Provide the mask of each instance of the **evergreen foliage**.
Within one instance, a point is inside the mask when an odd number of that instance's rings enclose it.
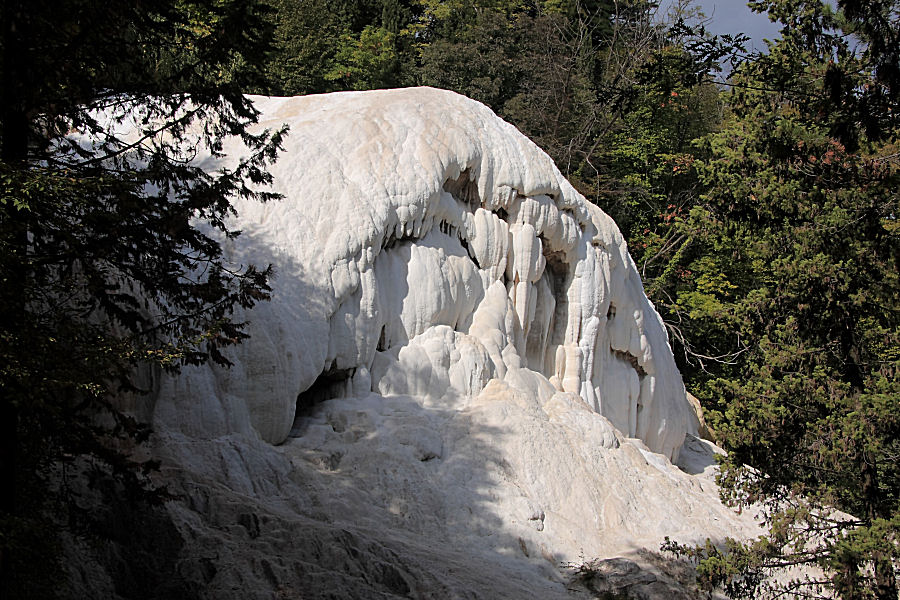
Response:
[[[730,453],[721,463],[722,496],[734,506],[762,505],[768,534],[754,543],[702,550],[702,571],[709,583],[726,583],[734,597],[756,598],[783,593],[849,598],[897,598],[896,567],[900,554],[900,484],[898,410],[900,406],[900,238],[896,224],[900,203],[896,144],[897,74],[883,63],[895,52],[866,36],[897,36],[897,3],[838,2],[838,12],[818,1],[777,1],[753,3],[785,23],[781,38],[766,54],[749,61],[733,76],[728,115],[721,130],[697,140],[698,159],[692,165],[703,189],[700,201],[672,225],[690,244],[673,265],[663,306],[669,320],[681,322],[677,337],[692,345],[693,359],[684,364],[688,382],[707,407],[707,418]],[[808,574],[776,586],[761,576],[799,565],[818,567],[821,577]]]
[[[413,60],[412,45],[417,30],[416,23],[424,7],[416,0],[264,0],[264,4],[271,9],[274,28],[274,48],[266,60],[266,78],[257,89],[262,92],[277,95],[295,95],[346,90],[362,90],[401,86],[413,83],[408,73]]]
[[[258,189],[270,179],[264,166],[274,158],[282,132],[249,133],[257,114],[241,90],[258,83],[259,66],[268,46],[267,22],[258,4],[234,1],[99,2],[95,0],[8,1],[2,3],[0,54],[0,313],[3,317],[0,333],[0,488],[0,539],[3,597],[32,597],[46,593],[34,587],[54,580],[41,571],[52,568],[53,530],[66,519],[46,520],[56,502],[77,522],[77,500],[66,483],[68,474],[83,468],[99,477],[114,476],[115,488],[132,499],[153,500],[146,477],[153,465],[130,458],[129,445],[146,438],[146,427],[117,410],[116,395],[140,391],[134,368],[167,368],[210,360],[226,362],[219,349],[244,339],[241,325],[230,318],[234,306],[248,307],[267,297],[269,269],[229,264],[222,256],[220,241],[238,234],[226,225],[233,197],[270,199],[272,194]],[[234,169],[208,174],[190,162],[202,146],[218,154],[226,137],[242,139],[250,156]],[[139,129],[126,136],[129,119],[138,119]]]

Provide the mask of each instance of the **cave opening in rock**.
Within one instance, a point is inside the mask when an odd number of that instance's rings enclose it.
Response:
[[[308,389],[298,394],[296,403],[295,418],[292,429],[297,429],[300,419],[310,415],[317,405],[331,399],[345,396],[347,388],[351,385],[351,378],[356,369],[325,369]]]

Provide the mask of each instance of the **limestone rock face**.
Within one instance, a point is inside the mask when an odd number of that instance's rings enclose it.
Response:
[[[185,543],[179,566],[202,579],[205,598],[391,598],[564,598],[569,596],[561,563],[632,554],[640,548],[658,548],[665,534],[682,541],[750,535],[753,525],[720,505],[712,477],[713,446],[697,437],[698,420],[688,401],[660,319],[647,298],[620,232],[608,216],[577,193],[540,148],[481,104],[447,91],[424,88],[257,100],[262,127],[291,127],[273,176],[283,199],[263,205],[237,203],[239,237],[225,247],[234,264],[275,265],[274,299],[236,317],[249,321],[250,340],[232,351],[233,368],[197,367],[159,379],[150,417],[157,432],[153,453],[163,462],[162,478],[182,497],[167,508]],[[627,579],[647,587],[665,577]],[[228,167],[208,159],[209,169]]]

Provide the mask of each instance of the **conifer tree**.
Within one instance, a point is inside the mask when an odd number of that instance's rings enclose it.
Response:
[[[147,429],[116,409],[115,394],[140,387],[132,375],[138,365],[154,364],[166,368],[209,360],[224,361],[220,348],[240,341],[245,335],[231,317],[234,306],[248,307],[267,297],[269,269],[230,264],[223,257],[219,241],[238,234],[227,227],[233,197],[272,198],[259,187],[269,181],[264,166],[274,158],[282,132],[251,133],[257,112],[241,92],[256,81],[270,35],[257,3],[227,0],[180,0],[101,2],[97,0],[4,0],[0,17],[0,310],[0,555],[3,597],[35,596],[36,570],[53,562],[44,540],[47,502],[65,492],[57,486],[59,469],[88,455],[96,468],[131,490],[145,489],[142,467],[120,451],[123,442],[144,437]],[[243,140],[249,157],[232,169],[208,174],[190,162],[201,147],[217,156],[228,136]]]
[[[786,593],[814,597],[897,599],[896,571],[900,554],[900,301],[900,228],[900,169],[896,157],[898,97],[895,44],[885,45],[882,39],[898,39],[897,2],[838,2],[838,11],[818,0],[774,0],[751,3],[784,23],[781,36],[768,53],[746,63],[732,79],[731,112],[722,130],[699,141],[704,158],[693,165],[705,189],[700,202],[678,225],[692,243],[675,268],[680,272],[665,308],[683,322],[699,356],[731,356],[721,363],[696,361],[685,369],[689,386],[703,400],[720,441],[729,450],[720,478],[724,499],[737,506],[762,505],[768,533],[752,544],[729,543],[726,552],[709,545],[696,551],[705,558],[700,569],[708,583],[724,583],[732,596],[754,598]],[[818,567],[793,580],[774,585],[764,577],[784,567]]]

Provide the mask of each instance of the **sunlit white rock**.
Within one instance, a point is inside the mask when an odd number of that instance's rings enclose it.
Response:
[[[177,558],[178,570],[203,583],[203,599],[290,598],[573,598],[559,564],[657,549],[664,536],[686,542],[754,535],[752,520],[720,505],[713,479],[713,446],[693,436],[698,421],[685,395],[660,318],[647,300],[621,235],[609,217],[576,193],[541,150],[479,103],[436,89],[413,89],[292,98],[258,98],[263,127],[291,126],[273,176],[283,200],[263,205],[238,202],[240,237],[223,245],[234,265],[273,263],[278,274],[272,300],[236,317],[250,322],[251,339],[231,352],[234,368],[196,367],[156,380],[155,405],[141,408],[153,421],[152,455],[164,465],[158,475],[177,499],[165,505],[183,544]],[[111,596],[95,589],[82,597]]]
[[[267,442],[282,443],[291,429],[297,397],[328,379],[329,396],[355,393],[365,380],[374,391],[450,398],[461,407],[493,379],[503,380],[513,369],[528,368],[537,387],[550,383],[557,391],[574,392],[626,435],[641,438],[651,450],[675,459],[686,433],[696,433],[696,426],[660,320],[644,294],[639,277],[619,231],[609,217],[578,194],[539,148],[483,105],[449,92],[425,88],[293,98],[257,98],[262,127],[290,126],[285,149],[272,171],[281,200],[263,205],[238,203],[239,218],[234,225],[245,233],[228,248],[234,262],[276,265],[275,300],[248,313],[250,340],[232,353],[238,368],[231,372],[203,367],[189,370],[181,378],[194,383],[166,383],[157,415],[159,426],[215,435],[252,426]],[[349,385],[334,385],[337,379],[353,380]]]

